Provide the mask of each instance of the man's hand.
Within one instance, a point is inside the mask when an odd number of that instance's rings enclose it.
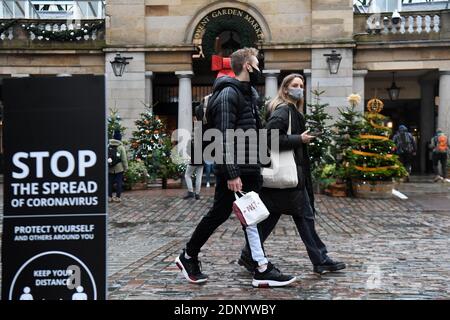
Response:
[[[229,190],[233,191],[234,192],[242,191],[242,182],[240,178],[241,177],[238,177],[232,180],[228,180],[228,186]]]
[[[306,144],[310,143],[312,139],[316,138],[317,137],[308,134],[310,130],[309,129],[307,130],[303,133],[301,134],[301,138],[302,142]]]

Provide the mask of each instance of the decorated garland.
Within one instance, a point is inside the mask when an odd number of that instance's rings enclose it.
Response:
[[[4,33],[6,31],[11,27],[18,21],[16,20],[10,20],[12,21],[1,22],[0,25],[0,34]]]
[[[241,43],[241,47],[249,47],[254,46],[256,39],[256,35],[254,30],[248,25],[240,22],[239,20],[225,16],[214,19],[214,23],[209,24],[204,34],[202,42],[202,46],[205,57],[209,59],[215,52],[214,46],[216,37],[217,37],[224,31],[234,31],[239,35]]]
[[[360,135],[360,138],[363,139],[368,139],[381,140],[385,141],[390,139],[389,138],[384,136],[370,135]]]
[[[364,152],[356,150],[352,150],[353,153],[357,155],[365,156],[369,156],[383,158],[392,158],[393,155],[392,154],[382,155],[376,153]]]
[[[67,28],[66,30],[54,31],[52,26],[51,30],[31,24],[27,25],[23,24],[22,27],[30,33],[34,34],[38,40],[44,39],[48,41],[56,41],[61,42],[76,41],[83,40],[86,35],[91,36],[93,32],[98,30],[102,28],[105,22],[101,21],[99,22],[95,22],[91,24],[85,23],[83,27],[79,28],[71,29]]]
[[[367,172],[373,172],[386,170],[393,169],[397,169],[400,167],[397,165],[392,165],[394,166],[379,167],[375,168],[371,168],[355,166],[356,169],[360,171]]]

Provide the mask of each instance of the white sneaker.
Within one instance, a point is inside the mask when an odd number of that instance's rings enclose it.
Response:
[[[210,183],[209,182],[206,184],[206,188],[210,188]]]

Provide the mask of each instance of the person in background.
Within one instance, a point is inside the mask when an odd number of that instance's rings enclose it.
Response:
[[[128,170],[128,163],[127,154],[124,146],[122,142],[122,136],[120,130],[115,130],[113,134],[113,138],[109,140],[108,151],[109,180],[108,190],[109,202],[121,202],[121,195],[123,188],[123,182],[124,172]],[[113,197],[113,187],[114,183],[116,186],[116,195],[117,196]]]
[[[211,99],[212,94],[209,94],[203,98],[200,105],[196,107],[195,112],[195,116],[197,120],[202,122],[202,133],[204,134],[207,129],[206,109],[207,109],[208,104],[210,97]],[[211,183],[211,173],[213,172],[214,162],[210,161],[204,159],[204,168],[206,183],[206,187],[210,189]],[[208,142],[203,141],[202,146],[202,151],[205,151],[204,150],[208,144]]]
[[[448,154],[450,147],[448,138],[441,129],[438,129],[435,136],[431,139],[432,155],[433,167],[435,175],[436,175],[434,180],[435,182],[440,181],[445,181],[447,177],[447,164]],[[439,163],[441,166],[442,175],[440,174],[439,169]]]
[[[205,167],[204,165],[205,174],[206,184],[206,188],[210,188],[211,186],[211,173],[213,172],[213,168],[214,164],[213,162],[205,161]]]
[[[200,200],[200,195],[202,182],[203,172],[203,162],[199,164],[195,162],[194,152],[195,150],[194,145],[193,132],[190,143],[190,162],[186,169],[185,175],[185,179],[188,190],[188,192],[184,199],[188,199],[195,198],[196,200]],[[194,187],[192,179],[193,174],[195,177],[195,192]],[[197,117],[195,116],[193,117],[194,123],[197,121]],[[203,160],[203,155],[202,158]]]
[[[408,133],[408,129],[405,125],[400,125],[398,132],[394,135],[393,140],[396,146],[396,152],[398,156],[399,154],[400,161],[405,167],[405,168],[410,176],[412,169],[412,160],[415,155],[416,157],[417,150],[417,146],[413,136],[409,131]],[[409,180],[409,176],[407,179]]]

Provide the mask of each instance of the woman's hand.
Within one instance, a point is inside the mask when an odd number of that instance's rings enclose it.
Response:
[[[303,143],[308,144],[316,137],[308,134],[310,130],[309,129],[307,130],[303,133],[301,135],[301,139]]]

